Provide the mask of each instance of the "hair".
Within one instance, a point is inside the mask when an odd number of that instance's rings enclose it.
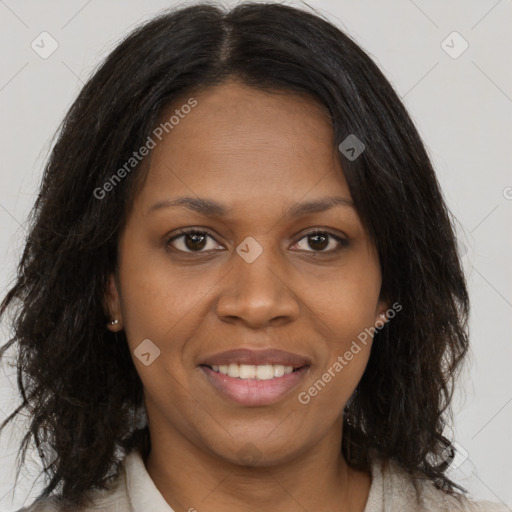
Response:
[[[342,452],[351,467],[369,469],[372,450],[385,460],[394,460],[409,473],[428,480],[450,495],[468,492],[446,476],[446,451],[452,444],[442,433],[451,420],[453,387],[468,347],[467,325],[469,306],[467,287],[456,246],[454,218],[448,210],[427,151],[399,96],[371,58],[351,38],[320,15],[280,3],[242,3],[229,9],[208,2],[167,10],[135,29],[113,49],[82,89],[60,125],[42,177],[39,194],[28,218],[29,230],[14,282],[0,305],[0,319],[13,308],[10,338],[0,351],[0,357],[16,342],[17,382],[23,401],[1,425],[0,431],[25,408],[30,412],[30,423],[18,453],[24,460],[31,437],[38,447],[44,440],[58,456],[45,471],[47,485],[38,498],[54,495],[82,507],[88,489],[106,489],[119,473],[123,453],[136,448],[146,455],[151,447],[148,427],[134,428],[134,414],[143,402],[143,387],[132,360],[125,334],[107,331],[104,299],[108,277],[117,270],[117,244],[134,197],[148,169],[149,156],[118,182],[103,200],[94,193],[143,146],[172,101],[196,90],[234,80],[268,93],[307,94],[328,110],[333,129],[333,148],[339,159],[338,145],[352,133],[365,144],[365,151],[355,160],[343,158],[343,172],[360,219],[377,250],[382,271],[381,297],[398,302],[404,310],[376,332],[367,367],[344,412]]]

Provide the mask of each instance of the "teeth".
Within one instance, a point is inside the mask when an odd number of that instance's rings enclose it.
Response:
[[[235,378],[239,377],[239,365],[237,364],[230,364],[228,367],[228,376]]]
[[[273,366],[273,376],[276,377],[282,377],[285,373],[285,367],[281,365],[277,365]]]
[[[282,376],[293,372],[293,366],[275,365],[262,365],[230,364],[228,365],[211,365],[213,370],[220,373],[234,378],[268,380],[274,378],[282,377]]]
[[[256,369],[256,377],[261,380],[266,380],[274,378],[273,366],[271,365],[266,365],[264,366],[257,366]]]
[[[257,375],[257,367],[252,365],[239,365],[239,373],[238,377],[242,379],[254,379]],[[260,378],[259,375],[258,378]]]

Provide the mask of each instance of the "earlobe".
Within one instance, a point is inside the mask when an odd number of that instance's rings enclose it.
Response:
[[[122,328],[121,323],[120,325],[119,319],[115,318],[106,325],[107,329],[113,332],[117,332],[121,330]]]
[[[122,328],[122,317],[120,305],[119,295],[115,279],[114,274],[111,274],[106,285],[104,299],[103,303],[105,314],[110,320],[106,325],[107,329],[113,332],[119,332]]]
[[[387,323],[387,317],[385,312],[381,312],[377,318],[375,322],[375,327],[380,328],[386,323]]]
[[[389,306],[386,301],[385,303],[384,301],[379,301],[378,308],[377,307],[378,315],[375,321],[375,327],[380,328],[386,324],[388,320],[387,313],[388,308],[389,310]]]

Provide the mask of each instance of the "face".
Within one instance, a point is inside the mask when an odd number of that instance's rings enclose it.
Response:
[[[381,277],[378,256],[353,208],[325,110],[312,99],[304,95],[264,93],[232,81],[194,94],[197,104],[152,148],[149,173],[134,201],[119,243],[119,268],[117,280],[111,279],[107,299],[110,312],[126,334],[133,360],[142,381],[151,436],[164,432],[168,442],[185,444],[208,454],[237,464],[273,464],[293,458],[329,434],[341,437],[342,411],[366,368],[372,342],[371,337],[355,351],[353,343],[364,329],[375,326],[387,305],[379,300]],[[176,102],[163,118],[167,119],[188,100],[188,96]],[[326,198],[342,198],[319,207]]]

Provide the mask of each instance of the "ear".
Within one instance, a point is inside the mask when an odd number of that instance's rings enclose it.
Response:
[[[383,299],[379,301],[376,310],[375,323],[375,327],[381,327],[388,321],[387,312],[389,309],[389,302]]]
[[[117,332],[123,329],[123,320],[121,311],[118,287],[116,281],[114,274],[110,274],[105,289],[105,293],[103,301],[103,305],[106,316],[109,318],[109,323],[107,323],[107,329],[113,332]]]

